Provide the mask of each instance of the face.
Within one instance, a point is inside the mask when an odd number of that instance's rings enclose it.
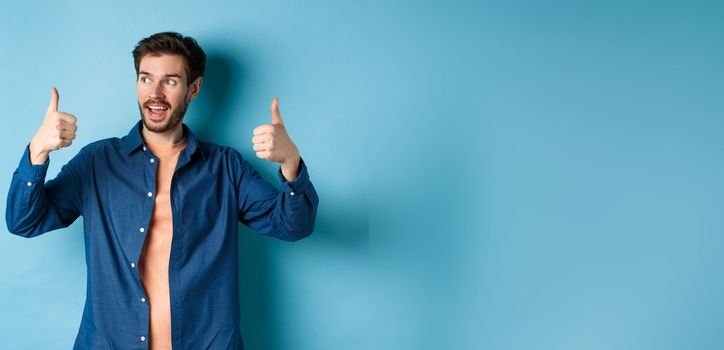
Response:
[[[180,127],[188,105],[198,94],[201,83],[201,78],[196,79],[190,86],[187,82],[186,69],[186,63],[184,57],[177,55],[164,55],[159,56],[147,55],[142,58],[139,65],[139,71],[137,79],[137,94],[140,112],[145,128],[149,131],[157,133],[168,132]]]

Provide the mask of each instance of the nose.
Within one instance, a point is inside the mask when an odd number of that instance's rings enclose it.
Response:
[[[149,98],[152,99],[162,99],[166,96],[163,94],[163,90],[161,84],[156,82],[152,85],[150,90],[149,93]]]

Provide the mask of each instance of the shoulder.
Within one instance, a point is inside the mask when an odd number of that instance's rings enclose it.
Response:
[[[198,146],[204,154],[208,159],[216,161],[229,162],[242,162],[243,160],[241,153],[232,147],[228,146],[220,145],[213,142],[199,141]]]
[[[108,138],[99,140],[92,142],[81,148],[79,153],[86,156],[105,155],[111,152],[115,152],[120,150],[121,146],[121,139],[117,137]]]
[[[232,181],[236,181],[242,177],[244,173],[248,171],[250,166],[248,162],[243,157],[240,152],[232,147],[221,145],[211,142],[200,141],[198,145],[203,153],[205,165],[211,173],[223,174]]]
[[[91,152],[93,151],[97,151],[110,148],[116,148],[120,146],[121,139],[117,137],[108,138],[99,140],[90,143],[83,147],[87,151]]]

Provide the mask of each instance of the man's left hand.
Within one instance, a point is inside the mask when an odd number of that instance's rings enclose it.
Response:
[[[300,158],[299,151],[288,135],[278,107],[278,97],[272,100],[270,108],[272,116],[272,123],[258,126],[254,129],[252,138],[253,148],[258,158],[280,163],[283,176],[289,181],[293,181],[297,177],[299,168]]]

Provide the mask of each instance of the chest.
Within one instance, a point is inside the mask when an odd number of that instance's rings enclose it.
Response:
[[[238,214],[238,191],[230,173],[217,163],[197,162],[180,166],[166,167],[156,159],[140,155],[131,161],[124,161],[119,164],[105,159],[93,165],[88,181],[83,215],[88,227],[89,241],[100,239],[107,242],[119,242],[129,257],[139,256],[143,247],[149,257],[159,257],[168,262],[168,255],[175,241],[194,246],[203,246],[211,240],[220,239],[213,232],[225,232],[236,226]]]

